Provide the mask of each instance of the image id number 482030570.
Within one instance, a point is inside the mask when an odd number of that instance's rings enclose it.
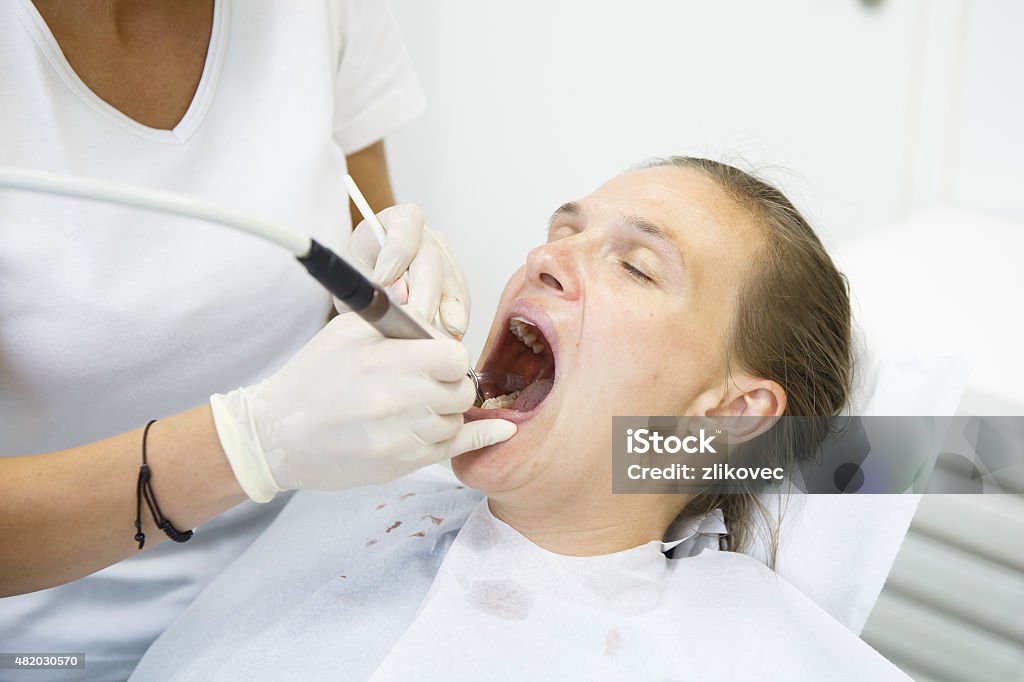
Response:
[[[0,653],[0,669],[84,669],[85,659],[84,653]]]

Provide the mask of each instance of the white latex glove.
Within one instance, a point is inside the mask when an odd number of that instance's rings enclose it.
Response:
[[[210,397],[217,433],[238,482],[249,497],[258,503],[270,500],[278,491],[299,488],[332,490],[386,482],[433,463],[511,438],[517,427],[506,420],[486,420],[463,424],[463,413],[472,406],[475,396],[473,384],[465,375],[469,362],[466,349],[453,339],[387,340],[353,312],[335,317],[278,372],[259,384]]]
[[[343,257],[365,273],[372,273],[371,279],[383,287],[388,288],[393,297],[403,304],[407,296],[409,305],[429,321],[439,318],[441,331],[460,339],[467,330],[471,304],[469,291],[463,273],[451,254],[445,236],[426,227],[422,209],[412,203],[404,203],[386,209],[376,215],[386,231],[386,242],[381,246],[369,224],[364,219],[354,230],[342,252]],[[408,290],[400,278],[408,271]],[[338,311],[346,312],[341,304]]]

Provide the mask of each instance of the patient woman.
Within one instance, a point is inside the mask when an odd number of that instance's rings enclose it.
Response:
[[[133,679],[543,680],[840,679],[905,679],[897,669],[763,565],[737,551],[750,539],[754,508],[751,495],[612,494],[612,415],[742,416],[750,431],[765,432],[791,454],[808,448],[771,428],[781,415],[835,415],[844,408],[851,379],[850,307],[844,280],[803,218],[780,192],[745,173],[718,162],[676,156],[615,177],[588,196],[560,207],[552,217],[547,242],[533,250],[505,287],[479,368],[492,378],[488,401],[466,418],[495,414],[519,424],[515,438],[453,459],[454,479],[440,466],[387,485],[335,494],[299,493],[268,531],[192,604],[145,656]],[[508,373],[522,376],[525,386],[500,378]]]

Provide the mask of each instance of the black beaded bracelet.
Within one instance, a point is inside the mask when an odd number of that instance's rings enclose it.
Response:
[[[145,535],[142,531],[141,513],[142,501],[144,498],[156,524],[171,540],[181,543],[186,542],[193,537],[193,530],[188,530],[183,533],[174,528],[170,521],[165,518],[160,510],[150,481],[151,473],[147,460],[147,439],[150,428],[157,420],[153,419],[147,424],[144,430],[142,448],[142,464],[140,468],[137,484],[137,510],[135,523],[136,531],[134,538],[138,543],[139,551],[144,547]]]

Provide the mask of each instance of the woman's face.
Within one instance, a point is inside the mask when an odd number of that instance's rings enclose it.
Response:
[[[761,236],[749,216],[699,171],[662,166],[619,175],[579,201],[563,205],[552,217],[547,243],[532,250],[504,288],[478,369],[486,373],[513,371],[535,382],[521,393],[510,409],[472,409],[467,419],[502,417],[520,424],[512,440],[456,457],[451,464],[459,479],[495,499],[566,495],[585,486],[610,495],[612,415],[703,415],[721,405],[730,387],[726,358],[726,339],[735,301]],[[491,386],[489,393],[506,393],[501,387]]]

